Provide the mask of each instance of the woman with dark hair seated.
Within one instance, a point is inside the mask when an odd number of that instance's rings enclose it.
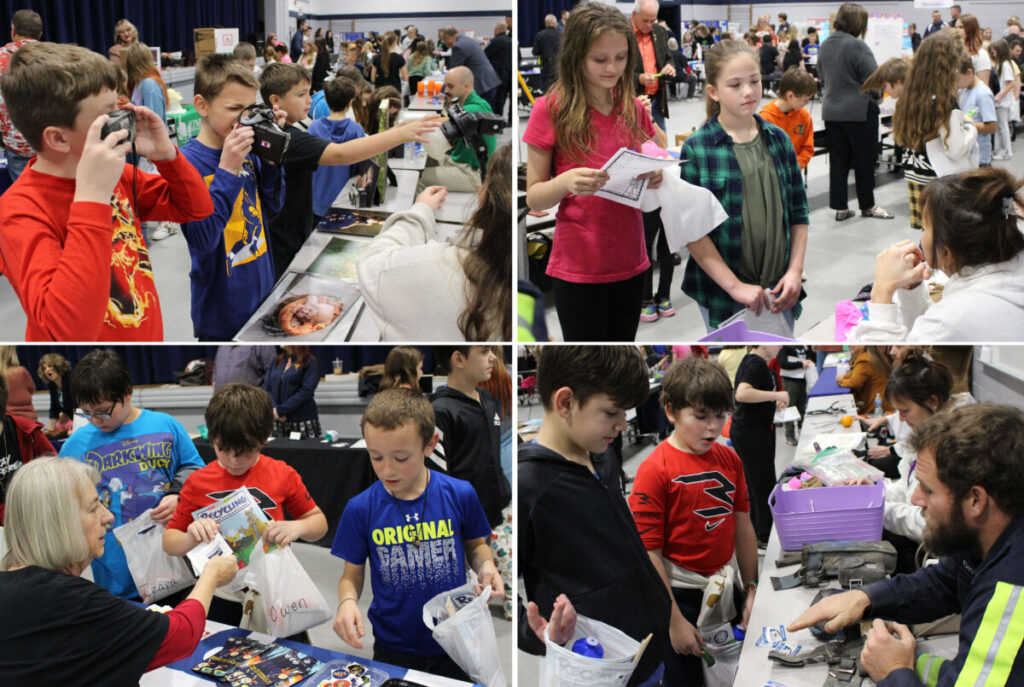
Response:
[[[439,236],[435,214],[448,194],[444,186],[432,186],[421,192],[410,210],[391,214],[381,232],[360,255],[357,265],[361,293],[380,328],[382,340],[449,341],[508,341],[511,336],[511,145],[505,145],[497,149],[489,164],[485,181],[478,191],[479,204],[457,239],[444,240]]]
[[[99,476],[92,467],[75,459],[50,457],[34,459],[16,472],[7,491],[4,535],[7,547],[0,571],[0,671],[5,687],[32,687],[61,684],[136,685],[144,672],[187,657],[194,651],[201,638],[214,589],[231,581],[237,572],[237,560],[231,555],[209,560],[188,598],[167,614],[154,613],[116,597],[94,583],[79,576],[103,552],[107,527],[114,517],[99,500],[95,484]]]
[[[384,364],[383,377],[379,387],[381,391],[395,387],[402,387],[414,390],[419,390],[419,380],[423,373],[423,355],[418,349],[411,346],[395,346],[388,354]]]
[[[860,322],[853,332],[851,340],[936,342],[947,341],[1019,341],[1024,339],[1024,237],[1019,226],[1024,213],[1024,199],[1019,192],[1024,183],[1004,168],[987,167],[936,178],[923,189],[921,199],[924,231],[919,245],[907,240],[890,246],[878,255],[869,305],[869,320]],[[936,302],[926,281],[934,270],[940,270],[949,277],[942,288],[940,301]]]

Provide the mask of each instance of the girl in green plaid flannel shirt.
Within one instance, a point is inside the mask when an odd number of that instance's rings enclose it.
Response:
[[[808,230],[808,210],[805,189],[791,140],[784,131],[755,115],[761,100],[760,66],[757,58],[746,42],[722,41],[706,53],[705,66],[708,121],[684,142],[682,157],[682,179],[713,191],[730,217],[704,237],[687,245],[691,258],[685,267],[683,290],[698,302],[709,332],[745,307],[759,314],[765,310],[781,314],[790,333],[800,309],[799,302],[806,295],[801,285]]]

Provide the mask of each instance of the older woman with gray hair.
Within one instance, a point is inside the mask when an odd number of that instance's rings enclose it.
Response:
[[[4,535],[7,547],[0,569],[0,670],[5,687],[68,684],[136,685],[144,672],[186,657],[193,652],[201,638],[214,589],[231,581],[238,569],[233,555],[210,559],[187,599],[167,614],[154,613],[116,597],[80,575],[104,550],[106,530],[114,518],[99,499],[95,485],[99,476],[89,465],[70,458],[47,457],[34,460],[15,472],[7,491]]]

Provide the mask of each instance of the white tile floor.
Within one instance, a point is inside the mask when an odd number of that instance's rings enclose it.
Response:
[[[805,263],[807,297],[803,302],[803,314],[797,322],[795,332],[798,337],[822,320],[833,315],[836,302],[854,297],[861,287],[873,281],[875,256],[889,244],[905,239],[919,241],[920,232],[910,228],[906,182],[902,176],[889,175],[886,164],[879,165],[876,175],[875,202],[894,213],[896,219],[886,220],[856,217],[837,224],[828,205],[829,170],[827,155],[812,158],[809,167],[807,192],[810,211],[810,230]],[[694,341],[706,333],[695,302],[681,292],[683,265],[677,266],[672,281],[671,298],[677,314],[651,323],[640,323],[636,340],[644,342]],[[690,131],[705,121],[704,101],[699,98],[692,101],[670,101],[667,131],[670,146],[676,134]],[[1013,160],[993,164],[1007,168],[1019,176],[1024,174],[1024,136],[1013,144],[1017,154]],[[561,340],[561,332],[550,296],[546,318],[549,334],[555,340]],[[812,102],[810,108],[816,131],[823,128],[820,102]],[[857,211],[856,194],[850,174],[850,208]],[[527,119],[521,117],[519,132],[524,132]]]

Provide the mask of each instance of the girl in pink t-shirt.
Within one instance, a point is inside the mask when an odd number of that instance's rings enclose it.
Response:
[[[528,144],[527,177],[527,204],[536,211],[558,205],[555,236],[547,272],[553,278],[555,303],[564,340],[571,341],[633,341],[638,326],[645,270],[649,265],[640,210],[594,195],[610,178],[600,168],[621,147],[638,150],[644,141],[663,135],[652,122],[648,112],[634,94],[634,78],[640,58],[629,20],[617,8],[600,2],[583,5],[571,13],[564,29],[559,60],[559,78],[548,94],[537,100],[522,139]],[[661,184],[661,171],[650,174],[650,188]]]

